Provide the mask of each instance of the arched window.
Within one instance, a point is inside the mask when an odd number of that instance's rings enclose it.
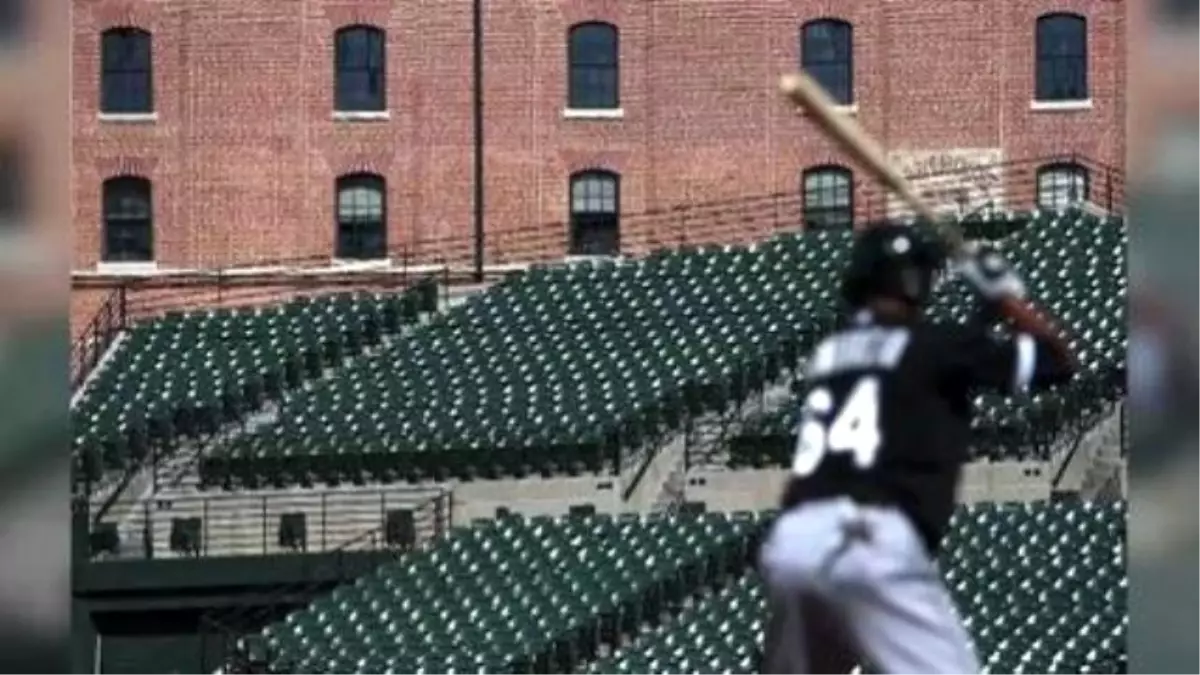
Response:
[[[350,26],[338,30],[335,35],[335,110],[348,112],[385,111],[386,106],[385,34],[383,30],[370,26]]]
[[[822,166],[806,170],[802,177],[803,203],[803,220],[806,228],[850,227],[853,223],[853,174],[849,169],[837,166]]]
[[[153,215],[151,182],[143,177],[123,176],[106,180],[103,185],[103,237],[102,260],[106,262],[149,262],[154,260],[153,239]]]
[[[616,173],[600,170],[589,170],[573,174],[570,179],[570,207],[571,253],[581,255],[617,255],[620,250],[619,218],[620,214],[619,190],[620,178]]]
[[[853,30],[850,23],[837,19],[819,19],[804,24],[801,29],[801,68],[820,84],[831,96],[836,103],[849,106],[854,101],[853,82]]]
[[[122,27],[106,30],[101,37],[101,71],[100,112],[114,114],[148,113],[153,112],[152,58],[152,42],[150,33],[139,28]]]
[[[1073,163],[1057,163],[1040,167],[1037,174],[1037,202],[1040,209],[1061,210],[1089,199],[1090,185],[1089,171],[1084,167]]]
[[[382,177],[374,174],[353,174],[337,178],[336,221],[336,258],[351,260],[368,260],[387,258],[386,219],[386,183]]]
[[[1041,101],[1061,101],[1086,100],[1088,96],[1087,22],[1085,18],[1079,15],[1058,13],[1041,16],[1037,21],[1036,32],[1036,82],[1035,99]]]
[[[606,23],[590,22],[572,25],[568,37],[569,77],[568,88],[568,109],[615,109],[619,107],[619,56],[617,27]]]

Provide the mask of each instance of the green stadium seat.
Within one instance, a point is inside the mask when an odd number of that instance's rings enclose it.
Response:
[[[448,668],[495,672],[535,663],[560,672],[597,654],[600,641],[637,628],[701,586],[717,584],[747,564],[747,540],[764,524],[753,514],[703,514],[632,518],[583,513],[562,519],[509,517],[460,530],[430,550],[409,552],[399,561],[330,594],[261,633],[278,667],[309,671],[338,665],[357,672],[371,664],[412,672]],[[344,648],[343,654],[333,654],[332,646]],[[314,652],[317,643],[331,646]]]
[[[205,437],[263,405],[267,399],[278,399],[346,356],[360,353],[413,320],[437,298],[436,286],[428,280],[403,293],[353,293],[301,298],[275,306],[170,313],[134,326],[108,360],[87,384],[71,416],[76,430],[73,448],[81,480],[99,481],[106,471],[119,471],[146,458],[152,446],[168,448],[176,437]]]
[[[1079,377],[1052,392],[1030,397],[979,396],[976,401],[973,425],[975,450],[983,456],[998,459],[1045,458],[1059,433],[1088,429],[1107,408],[1109,402],[1124,394],[1125,314],[1125,250],[1128,239],[1123,221],[1074,210],[1063,213],[1034,213],[1030,223],[997,242],[1028,280],[1032,298],[1062,318],[1072,335],[1083,367]],[[793,429],[797,411],[790,407],[751,421],[743,433],[729,443],[728,463],[732,468],[778,466],[788,463],[794,443]],[[967,287],[958,281],[940,287],[930,312],[934,320],[964,321],[974,302]]]

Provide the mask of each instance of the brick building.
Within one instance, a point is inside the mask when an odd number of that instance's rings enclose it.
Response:
[[[941,197],[971,208],[986,200],[1017,208],[1089,198],[1105,190],[1100,174],[1124,163],[1125,3],[1121,0],[758,0],[484,0],[484,214],[488,263],[619,249],[635,253],[676,238],[687,226],[660,215],[677,206],[775,195],[773,223],[834,225],[877,214],[870,195],[879,191],[776,95],[777,76],[803,65],[824,83],[910,173],[967,172],[970,189]],[[129,275],[250,264],[384,257],[415,262],[470,261],[473,214],[472,4],[467,0],[83,0],[74,10],[74,257],[77,321],[95,309],[97,288]],[[756,219],[750,215],[712,226],[729,234]]]

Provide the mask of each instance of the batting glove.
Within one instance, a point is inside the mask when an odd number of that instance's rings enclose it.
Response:
[[[963,262],[958,265],[956,271],[965,280],[985,299],[995,302],[1007,297],[1024,298],[1027,292],[1024,281],[1003,256],[993,250],[980,247],[972,241],[968,246],[968,253]]]

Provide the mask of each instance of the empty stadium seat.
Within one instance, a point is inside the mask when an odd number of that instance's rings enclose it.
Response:
[[[404,293],[352,293],[300,298],[280,305],[172,313],[134,326],[109,359],[88,383],[72,416],[76,431],[73,446],[81,480],[97,481],[106,470],[119,470],[144,458],[153,446],[162,447],[177,438],[205,435],[261,406],[265,399],[276,399],[305,380],[318,376],[323,368],[378,342],[382,334],[395,332],[427,308],[431,287],[436,304],[436,285],[426,280]]]
[[[987,504],[958,508],[948,534],[939,567],[972,635],[985,672],[1031,673],[1124,672],[1126,660],[1124,641],[1128,623],[1125,594],[1127,586],[1124,564],[1125,503],[1060,502],[1049,504]],[[587,673],[754,673],[762,646],[765,604],[759,579],[751,572],[712,592],[704,593],[692,604],[659,625],[642,632],[631,644],[587,665]]]
[[[1074,210],[1061,213],[1049,212],[1034,213],[1031,224],[997,244],[1027,278],[1031,297],[1059,318],[1074,338],[1072,346],[1079,356],[1081,371],[1073,381],[1054,390],[1032,396],[981,395],[975,400],[974,450],[982,456],[997,459],[1045,459],[1054,440],[1063,431],[1088,427],[1124,390],[1126,270],[1124,266],[1127,236],[1123,221]],[[728,463],[732,467],[760,467],[787,464],[794,444],[792,432],[798,410],[791,406],[750,421],[743,433],[730,442]],[[976,303],[964,283],[954,280],[940,286],[929,311],[932,320],[964,322]]]
[[[766,617],[763,590],[751,564],[756,544],[774,513],[704,514],[661,517],[582,515],[558,519],[510,517],[476,524],[337,590],[262,631],[275,672],[461,672],[756,673]],[[957,509],[938,565],[972,635],[986,672],[1119,672],[1125,666],[1126,580],[1124,565],[1125,503],[1056,502],[1031,504],[981,504]],[[633,638],[602,658],[601,645],[616,645],[624,634]]]
[[[600,643],[640,626],[701,585],[711,584],[743,568],[749,559],[748,543],[763,523],[753,515],[698,514],[650,518],[579,515],[560,519],[508,517],[459,531],[428,551],[416,552],[316,602],[263,632],[277,667],[297,672],[461,672],[465,669],[504,672],[511,668],[563,672],[578,660],[593,658]]]
[[[288,481],[405,480],[612,470],[621,453],[678,427],[686,417],[724,408],[755,390],[813,341],[812,328],[831,312],[834,274],[848,250],[848,231],[778,238],[754,248],[724,247],[657,254],[638,262],[609,262],[530,270],[451,310],[385,350],[346,369],[344,375],[287,398],[277,423],[241,438],[206,461],[200,470],[208,485],[252,486],[269,478]]]

